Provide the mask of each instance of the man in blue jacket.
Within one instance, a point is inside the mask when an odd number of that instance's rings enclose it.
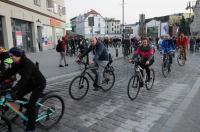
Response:
[[[95,89],[93,90],[97,91],[100,87],[101,88],[102,81],[104,68],[107,64],[109,59],[107,48],[104,45],[104,44],[97,41],[96,37],[92,37],[91,40],[91,44],[87,50],[85,52],[80,58],[82,58],[87,55],[90,51],[93,51],[94,55],[93,61],[94,65],[98,67],[98,69],[97,70],[93,70],[93,71],[95,74],[96,75],[95,80],[93,85]]]
[[[172,64],[172,59],[173,53],[175,49],[175,46],[173,41],[168,34],[166,34],[164,40],[162,42],[161,47],[164,54],[163,59],[167,53],[169,56],[169,63]]]

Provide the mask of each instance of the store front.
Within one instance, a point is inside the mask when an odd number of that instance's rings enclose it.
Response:
[[[13,41],[14,46],[17,46],[22,48],[27,52],[33,52],[33,47],[32,32],[31,23],[26,21],[16,19],[12,19],[11,21],[12,25],[12,29]]]
[[[48,49],[52,49],[53,47],[52,43],[53,45],[53,30],[51,26],[43,25],[42,30],[42,45],[44,50]]]
[[[0,15],[0,46],[2,46],[3,48],[4,45],[3,32],[2,19]]]

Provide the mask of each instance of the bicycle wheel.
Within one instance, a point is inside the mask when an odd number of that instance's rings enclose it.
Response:
[[[84,97],[85,97],[88,91],[89,87],[89,82],[87,78],[83,76],[78,76],[74,78],[71,82],[69,86],[69,94],[72,99],[76,100],[80,100]]]
[[[103,78],[104,78],[102,82],[102,88],[104,92],[106,92],[110,90],[113,86],[115,82],[115,76],[113,71],[109,70],[104,70],[103,74]]]
[[[150,69],[150,78],[149,82],[146,82],[145,85],[147,90],[151,90],[153,87],[154,82],[155,78],[155,73],[153,69]],[[146,77],[147,79],[147,74]]]
[[[53,127],[57,124],[58,124],[61,119],[63,116],[65,109],[65,105],[63,99],[58,95],[54,94],[50,94],[45,96],[38,103],[43,105],[39,105],[38,112],[38,117],[36,121],[37,122],[39,127],[45,129],[49,129]]]
[[[137,75],[135,75],[131,77],[129,81],[127,91],[128,97],[132,100],[136,99],[136,97],[137,97],[140,90],[140,83],[139,76]]]
[[[177,57],[177,61],[179,65],[179,66],[183,66],[185,63],[185,58],[184,60],[183,55],[178,55]]]
[[[0,132],[12,132],[12,129],[10,121],[5,117],[1,115],[0,116]]]
[[[169,62],[166,60],[165,60],[162,65],[162,73],[165,78],[168,76],[169,72]]]

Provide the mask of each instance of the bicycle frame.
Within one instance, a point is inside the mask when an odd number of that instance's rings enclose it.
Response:
[[[1,96],[3,97],[0,99],[0,106],[6,106],[11,110],[17,114],[22,120],[27,121],[28,121],[28,117],[26,116],[21,112],[19,110],[14,104],[20,104],[18,105],[22,104],[23,105],[28,104],[28,101],[17,100],[14,102],[10,102],[6,100],[5,96]],[[54,109],[53,111],[53,109],[46,106],[38,102],[37,101],[36,105],[41,107],[45,107],[49,109],[48,110],[43,112],[39,115],[38,116],[36,120],[36,122],[37,122],[44,119],[48,116],[53,114],[55,111]]]
[[[143,78],[141,71],[140,70],[144,71],[143,67],[142,69],[138,64],[135,64],[135,73],[139,75],[139,77],[140,81],[145,82],[144,79],[145,81],[145,75]]]

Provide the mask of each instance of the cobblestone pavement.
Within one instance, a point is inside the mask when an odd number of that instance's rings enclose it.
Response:
[[[70,81],[73,77],[79,73],[79,72],[69,74],[71,75],[68,79],[60,78],[58,82],[49,83],[47,90],[60,90],[59,94],[62,96],[65,101],[66,110],[62,120],[58,125],[49,131],[50,132],[120,132],[159,132],[164,126],[166,122],[170,119],[174,112],[182,102],[187,95],[191,90],[196,81],[200,74],[199,65],[199,61],[200,53],[190,54],[187,61],[185,66],[181,67],[177,65],[176,58],[172,67],[172,71],[169,77],[165,78],[162,76],[161,69],[161,60],[158,54],[156,54],[156,61],[153,67],[155,71],[156,77],[153,89],[148,91],[144,88],[142,88],[136,100],[132,101],[128,98],[127,93],[127,86],[129,79],[133,73],[133,65],[128,63],[126,59],[120,59],[115,61],[114,64],[116,78],[116,82],[113,89],[110,91],[105,93],[101,91],[94,92],[91,87],[86,97],[80,101],[76,101],[71,99],[68,93],[68,89]],[[21,125],[14,125],[15,132],[22,132]],[[42,130],[38,129],[39,132],[45,132],[48,130]],[[92,83],[89,85],[92,86]]]

